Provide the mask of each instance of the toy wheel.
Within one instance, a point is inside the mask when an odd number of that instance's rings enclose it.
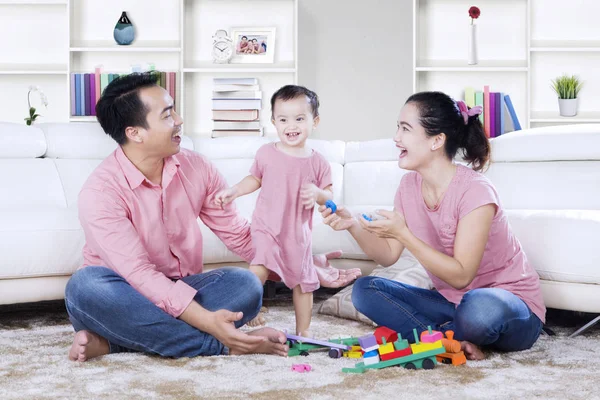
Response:
[[[452,364],[452,360],[447,358],[443,358],[445,359],[442,359],[442,364]]]
[[[416,367],[413,363],[408,363],[404,365],[405,370],[406,369],[410,369],[412,370],[416,369]]]
[[[306,351],[302,351],[298,354],[300,354],[300,356],[307,356],[310,354]]]
[[[422,363],[422,368],[427,370],[434,369],[435,365],[435,363],[430,359],[424,359]]]
[[[330,349],[328,354],[330,358],[332,358],[336,359],[341,357],[342,355],[342,353],[340,349],[337,349],[333,348],[331,349]]]

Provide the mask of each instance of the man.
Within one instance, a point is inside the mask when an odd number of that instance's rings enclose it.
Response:
[[[215,205],[214,194],[228,186],[211,162],[196,152],[180,149],[182,120],[173,108],[173,99],[156,83],[157,75],[145,73],[120,77],[107,86],[96,107],[98,122],[120,146],[89,176],[79,195],[79,217],[85,234],[84,265],[69,279],[65,294],[66,307],[76,333],[69,354],[71,360],[83,361],[108,353],[137,351],[172,357],[189,357],[203,355],[265,353],[287,356],[286,336],[272,328],[263,328],[245,334],[237,329],[258,315],[262,302],[262,286],[254,274],[242,268],[224,268],[202,273],[202,237],[197,221],[198,217],[234,252],[247,261],[253,258],[249,223],[238,214],[234,206],[223,209]],[[326,256],[315,256],[315,264],[320,266],[320,277],[326,286],[339,287],[356,278],[358,273],[342,273],[328,265]]]

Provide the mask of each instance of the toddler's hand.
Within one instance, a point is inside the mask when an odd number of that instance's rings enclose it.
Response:
[[[215,204],[222,208],[227,204],[233,201],[236,197],[236,191],[232,188],[222,190],[215,195]]]
[[[301,202],[305,209],[309,209],[313,208],[317,200],[319,190],[316,185],[312,184],[304,184],[301,188],[300,196],[301,198]]]

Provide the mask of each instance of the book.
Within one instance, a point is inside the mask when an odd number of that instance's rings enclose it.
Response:
[[[515,132],[516,130],[520,130],[522,129],[520,124],[516,113],[509,95],[507,93],[504,97],[504,100],[506,104],[508,110],[511,117],[512,122]]]
[[[256,91],[260,89],[258,85],[237,85],[234,84],[230,85],[214,85],[213,87],[213,91],[218,92],[244,91]]]
[[[214,91],[212,99],[262,99],[262,91],[238,91],[222,92],[218,92]]]
[[[212,100],[212,110],[259,110],[262,108],[262,101],[259,99],[220,99],[216,100]]]
[[[476,92],[475,93],[475,105],[477,106],[481,106],[483,110],[483,92],[479,91],[478,91]],[[483,125],[484,121],[484,114],[483,112],[479,114],[479,119]]]
[[[78,115],[82,116],[86,115],[85,112],[85,82],[84,75],[85,74],[82,73],[78,74],[79,78],[79,94],[80,114]]]
[[[471,87],[466,87],[465,90],[465,104],[470,108],[471,108],[475,106],[475,93],[473,88]]]
[[[89,94],[90,92],[90,74],[85,72],[84,77],[84,111],[85,109],[84,115],[87,116],[91,115],[90,100]]]
[[[216,85],[258,85],[258,79],[256,78],[214,78],[213,80],[213,84]]]
[[[496,126],[495,124],[496,132],[496,137],[500,136],[504,133],[503,130],[503,125],[504,125],[502,120],[504,104],[503,101],[503,94],[499,92],[495,92],[495,116]]]
[[[259,119],[254,121],[214,121],[213,130],[253,130],[260,129],[260,123]]]
[[[488,138],[490,137],[490,98],[489,85],[484,85],[483,97],[484,109],[484,129],[485,133]]]
[[[95,100],[94,105],[98,102],[99,99],[101,95],[101,79],[100,77],[102,68],[103,67],[99,66],[95,68]],[[94,106],[94,110],[95,110],[95,106]]]
[[[81,74],[76,73],[74,74],[75,88],[75,95],[74,93],[75,100],[75,104],[76,110],[74,114],[76,116],[80,116],[82,115],[81,111],[80,94],[80,80],[79,75]]]
[[[88,115],[95,116],[96,114],[95,108],[96,104],[96,86],[95,77],[96,77],[95,73],[93,73],[89,75],[90,81],[90,90],[89,94],[90,100],[90,114]]]
[[[263,129],[249,130],[213,130],[211,137],[215,138],[220,137],[243,136],[263,136]]]
[[[495,93],[490,91],[489,96],[489,137],[492,138],[496,137],[496,100]]]
[[[77,85],[75,77],[76,75],[75,73],[71,73],[70,80],[70,97],[71,115],[74,116],[79,115],[77,114],[76,101],[76,89]]]
[[[259,110],[213,110],[213,120],[218,121],[253,121],[259,118]]]

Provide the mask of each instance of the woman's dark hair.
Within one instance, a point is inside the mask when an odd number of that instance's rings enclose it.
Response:
[[[139,93],[141,89],[156,86],[159,74],[154,71],[141,73],[133,73],[118,77],[111,82],[104,90],[96,106],[96,115],[99,122],[104,131],[109,135],[120,145],[125,144],[127,140],[125,130],[127,127],[134,126],[148,128],[147,120],[146,118],[149,111],[140,98]]]
[[[282,87],[273,94],[270,101],[271,105],[271,109],[273,113],[276,100],[280,100],[285,101],[291,100],[301,96],[306,96],[310,104],[313,117],[317,117],[319,114],[319,101],[318,97],[316,93],[310,90],[305,87],[296,85],[287,85]]]
[[[456,102],[449,96],[441,92],[432,91],[416,93],[410,96],[406,102],[414,104],[418,108],[420,122],[428,136],[435,136],[441,133],[445,134],[446,138],[444,150],[449,159],[454,159],[459,149],[463,150],[463,158],[470,163],[475,171],[482,171],[490,159],[490,148],[489,141],[484,132],[482,124],[477,115],[469,116],[466,124]]]

